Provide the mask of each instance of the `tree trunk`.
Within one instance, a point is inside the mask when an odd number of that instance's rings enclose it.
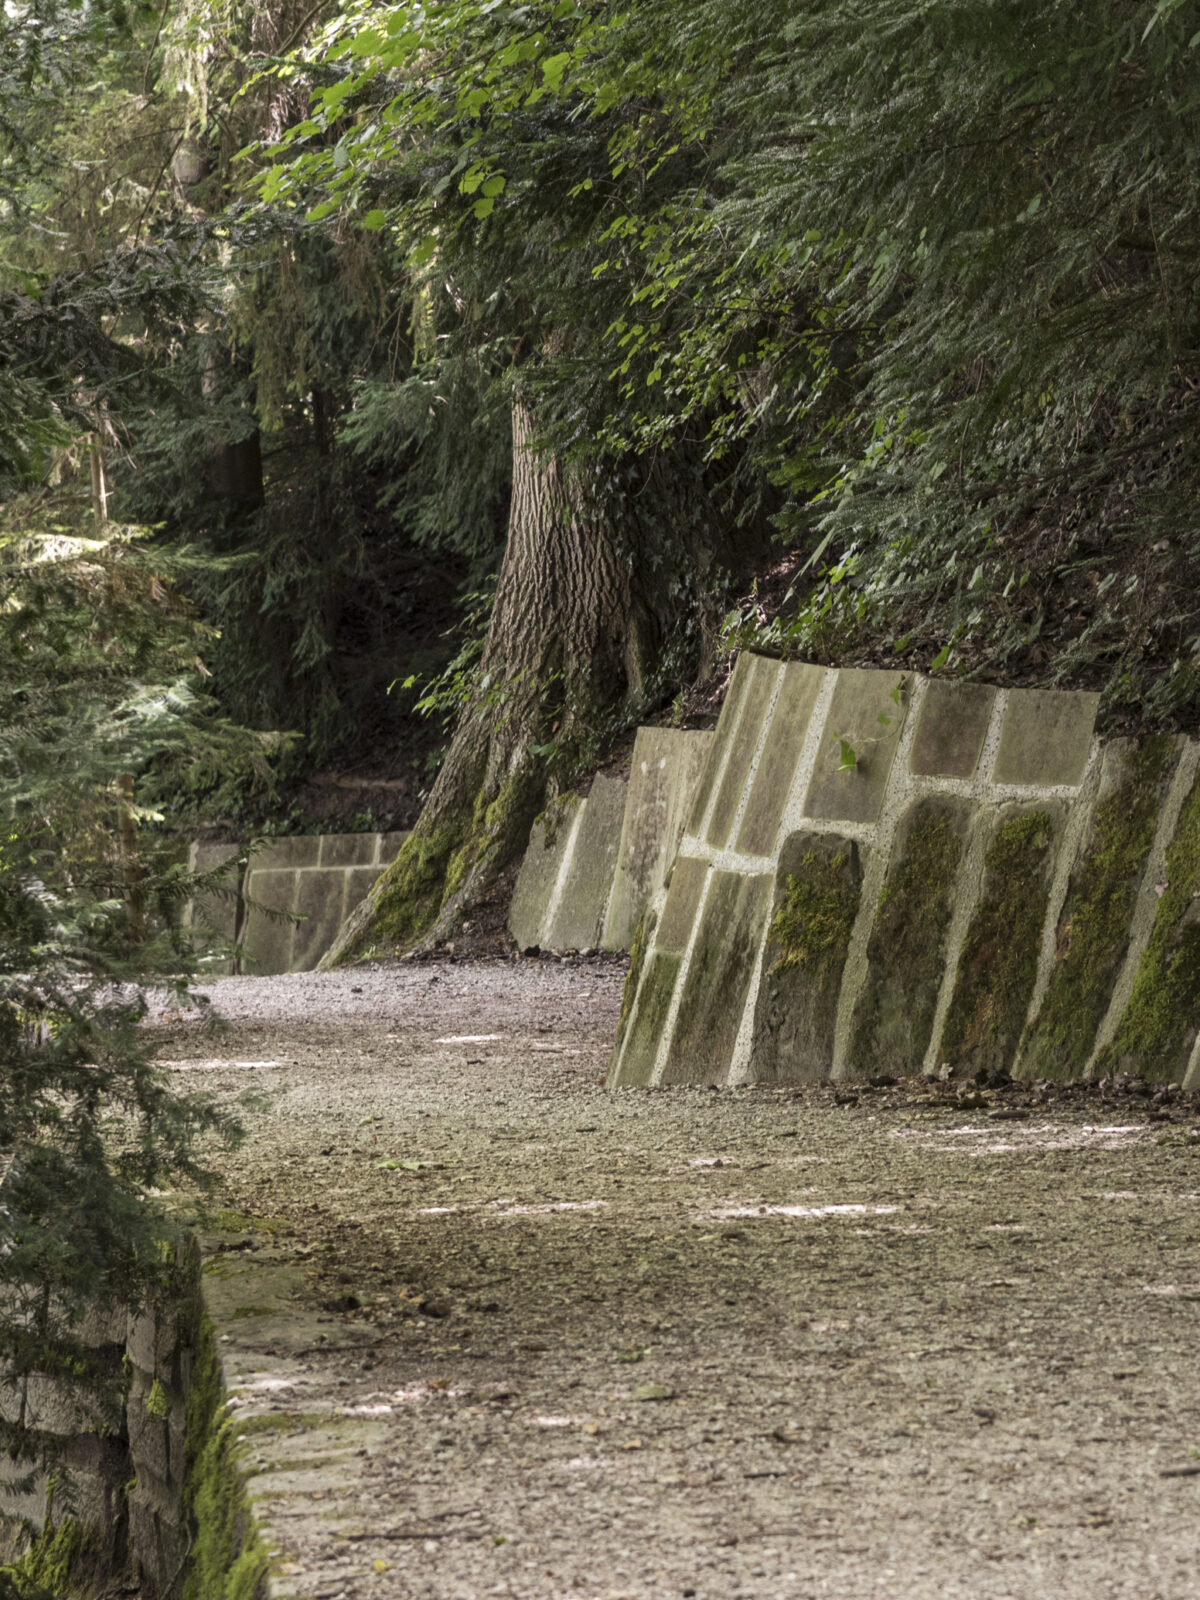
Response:
[[[423,813],[397,858],[348,921],[322,967],[366,954],[431,945],[452,935],[463,912],[525,848],[532,822],[551,794],[597,763],[604,745],[644,709],[664,644],[681,633],[679,574],[700,572],[707,562],[695,529],[709,537],[720,524],[698,488],[699,474],[668,476],[654,465],[635,484],[610,474],[603,491],[552,461],[539,461],[531,447],[532,417],[521,402],[513,412],[513,487],[507,543],[476,689],[466,708]]]

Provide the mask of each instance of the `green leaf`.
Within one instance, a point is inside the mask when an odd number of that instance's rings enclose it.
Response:
[[[544,80],[547,87],[556,91],[560,89],[565,70],[570,63],[572,58],[569,52],[565,52],[547,58],[541,63]]]
[[[373,209],[367,213],[363,219],[362,226],[369,231],[380,231],[384,226],[387,220],[385,211],[378,209]]]
[[[481,220],[490,215],[494,209],[495,201],[494,197],[490,196],[476,201],[473,208],[475,217]]]
[[[495,174],[487,179],[483,184],[480,193],[486,197],[495,197],[502,193],[506,186],[506,178],[501,174]]]
[[[945,664],[949,657],[951,645],[947,642],[937,654],[930,664],[929,670],[931,673],[939,670]]]

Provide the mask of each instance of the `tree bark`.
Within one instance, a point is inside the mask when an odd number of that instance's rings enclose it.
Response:
[[[399,856],[348,921],[322,966],[332,966],[362,954],[431,945],[452,935],[464,910],[483,895],[503,869],[524,850],[533,820],[553,793],[596,764],[604,744],[644,710],[664,646],[681,635],[681,578],[703,572],[719,521],[704,497],[699,473],[668,473],[661,465],[591,483],[553,460],[540,461],[532,448],[533,418],[520,401],[513,411],[513,487],[507,541],[477,687],[462,716],[425,809]]]

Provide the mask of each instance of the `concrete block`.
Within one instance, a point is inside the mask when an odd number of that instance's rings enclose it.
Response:
[[[917,802],[900,820],[893,843],[891,859],[867,946],[867,976],[854,1011],[848,1065],[852,1073],[884,1072],[905,1076],[920,1072],[930,1040],[947,957],[946,939],[952,915],[959,870],[967,842],[972,809],[967,801],[934,796]]]
[[[825,675],[825,669],[801,663],[789,663],[783,669],[783,678],[772,716],[764,751],[753,781],[750,795],[734,847],[742,854],[765,856],[774,851],[779,828],[790,793],[815,702]]]
[[[518,947],[523,950],[540,947],[543,924],[566,854],[582,799],[574,793],[553,802],[534,824],[510,905],[508,929]]]
[[[878,819],[907,709],[904,674],[860,669],[841,669],[838,677],[803,809],[806,817],[872,823]],[[840,740],[845,740],[855,752],[856,764],[852,770],[840,771]]]
[[[309,919],[293,929],[289,971],[313,971],[322,955],[329,949],[341,928],[346,912],[346,890],[348,881],[353,874],[338,869],[298,872],[293,910]],[[370,869],[373,880],[377,873]]]
[[[638,990],[635,1009],[609,1076],[609,1087],[650,1084],[682,961],[682,955],[655,948],[648,958]]]
[[[1080,784],[1090,751],[1099,697],[1096,693],[1034,690],[1012,690],[1009,695],[993,779],[1001,784],[1072,786]]]
[[[975,775],[987,735],[996,695],[994,688],[981,685],[931,680],[926,691],[910,755],[909,768],[916,775],[969,779]]]
[[[692,933],[709,868],[705,861],[691,857],[680,857],[673,868],[663,912],[653,936],[628,1023],[615,1050],[609,1077],[610,1086],[648,1083],[656,1063],[659,1045],[684,956]]]
[[[597,948],[601,942],[616,869],[626,803],[627,784],[623,781],[597,773],[573,839],[562,893],[547,919],[540,942],[545,948],[558,950]]]
[[[1131,941],[1133,918],[1165,796],[1178,764],[1179,743],[1169,735],[1158,735],[1135,745],[1127,740],[1113,741],[1103,752],[1099,793],[1070,881],[1056,930],[1055,959],[1048,987],[1016,1072],[1021,1077],[1060,1079],[1078,1078],[1086,1066]]]
[[[685,978],[662,1081],[666,1083],[720,1083],[727,1080],[771,895],[771,876],[716,872],[711,883]]]
[[[376,863],[382,867],[388,866],[395,859],[403,845],[410,836],[410,831],[397,831],[377,835],[378,847]]]
[[[991,808],[978,816],[977,825],[991,830],[979,899],[959,958],[952,995],[938,1054],[958,1076],[1013,1068],[1037,974],[1051,878],[1066,811],[1060,802]]]
[[[249,906],[242,938],[246,966],[249,971],[266,976],[292,971],[292,951],[295,925],[284,918],[270,918],[263,911],[293,912],[299,875],[293,870],[263,869],[252,864],[246,879],[246,896],[253,904]]]
[[[706,836],[708,843],[718,850],[731,844],[731,833],[751,772],[753,760],[781,670],[780,663],[766,657],[744,654],[739,661],[748,661],[745,689],[741,698],[741,713],[729,739],[729,754],[709,823]]]
[[[236,942],[241,910],[238,896],[241,886],[241,872],[237,865],[241,848],[235,844],[193,843],[189,848],[187,867],[188,873],[208,873],[222,866],[227,868],[220,881],[221,893],[198,894],[186,909],[182,920],[186,927],[211,930],[218,938],[232,944]]]
[[[378,834],[356,834],[326,835],[319,837],[319,852],[317,865],[321,868],[340,868],[371,865],[376,862],[378,850]]]
[[[837,835],[799,830],[785,840],[769,906],[770,922],[754,1022],[752,1060],[753,1079],[762,1082],[814,1081],[828,1078],[832,1067],[838,1004],[850,938],[861,895],[863,863],[855,842]]]
[[[615,874],[604,934],[604,948],[611,950],[628,950],[643,914],[663,886],[676,853],[713,740],[712,733],[643,727],[637,731]]]
[[[700,836],[707,810],[725,753],[738,722],[743,696],[753,671],[752,663],[755,658],[744,652],[738,658],[722,705],[705,769],[698,784],[691,814],[686,825],[686,833],[696,838]]]

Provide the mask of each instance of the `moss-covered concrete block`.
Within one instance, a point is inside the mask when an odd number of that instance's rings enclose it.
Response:
[[[295,912],[309,919],[292,929],[291,970],[300,971],[313,970],[322,956],[331,946],[341,927],[348,909],[345,903],[347,882],[350,875],[341,871],[303,871],[298,873],[294,905]],[[363,893],[367,891],[377,875],[377,871],[369,870]]]
[[[731,842],[731,832],[751,773],[754,757],[781,668],[778,662],[765,657],[744,654],[738,661],[747,663],[745,686],[741,696],[741,712],[728,740],[728,758],[713,807],[706,835],[707,841],[714,849],[725,849]]]
[[[693,837],[700,836],[715,784],[720,774],[725,755],[739,720],[743,696],[754,670],[752,664],[756,658],[744,651],[736,662],[722,705],[705,767],[697,786],[690,815],[686,825],[686,832]]]
[[[593,949],[601,944],[608,905],[614,880],[626,803],[627,783],[599,773],[594,779],[574,835],[561,895],[551,908],[543,926],[541,945],[552,950]]]
[[[534,824],[515,888],[509,912],[508,929],[518,947],[523,950],[540,947],[544,920],[568,849],[578,808],[583,803],[579,795],[571,794],[553,801]]]
[[[648,929],[636,965],[645,967],[639,978],[630,973],[637,990],[634,996],[626,995],[628,1005],[623,1032],[619,1035],[609,1075],[610,1086],[650,1083],[683,959],[690,940],[709,869],[707,862],[688,856],[676,861],[659,925]]]
[[[1132,917],[1158,824],[1159,812],[1178,759],[1176,741],[1169,736],[1155,736],[1133,746],[1124,740],[1106,748],[1097,805],[1070,882],[1056,932],[1056,957],[1048,988],[1022,1055],[1018,1075],[1036,1078],[1071,1079],[1083,1073],[1130,944]]]
[[[867,949],[868,972],[854,1012],[848,1064],[852,1072],[861,1073],[884,1070],[905,1076],[920,1071],[929,1045],[947,957],[946,941],[951,920],[959,869],[967,841],[971,812],[968,803],[939,796],[919,800],[899,822]]]
[[[916,775],[969,779],[975,775],[984,746],[996,698],[996,689],[980,685],[933,680],[929,682],[922,703],[909,759],[909,770]]]
[[[294,912],[299,875],[294,869],[263,869],[252,863],[246,879],[246,896],[249,904],[241,940],[246,970],[263,975],[281,974],[293,970],[293,937],[295,926],[287,917]]]
[[[907,709],[906,675],[861,669],[841,669],[838,676],[814,770],[805,799],[804,814],[809,817],[871,823],[878,820]]]
[[[1036,981],[1056,844],[1064,817],[1061,805],[1001,807],[985,857],[981,892],[958,963],[954,988],[940,1044],[940,1055],[956,1074],[964,1075],[1013,1067]]]
[[[770,920],[754,1022],[752,1060],[754,1079],[761,1082],[812,1081],[828,1078],[832,1067],[839,995],[853,927],[861,896],[863,867],[859,849],[853,840],[802,830],[789,836],[782,850],[770,910]]]
[[[628,950],[642,916],[664,884],[675,855],[713,741],[712,733],[641,727],[637,732],[615,873],[604,933],[604,948],[611,950]]]
[[[1200,1026],[1200,777],[1184,801],[1172,841],[1167,850],[1164,880],[1150,937],[1138,965],[1131,995],[1110,1044],[1101,1052],[1096,1064],[1096,1074],[1115,1071],[1132,1072],[1154,1082],[1182,1082]]]
[[[799,662],[785,665],[763,753],[757,769],[734,847],[741,853],[757,857],[772,854],[816,701],[826,670]]]
[[[994,772],[994,781],[1001,784],[1053,786],[1074,786],[1081,783],[1089,756],[1099,695],[1089,692],[1014,690],[1009,693]]]
[[[711,883],[689,961],[663,1075],[663,1083],[721,1083],[727,1079],[759,947],[763,922],[770,904],[771,876],[716,872]]]

